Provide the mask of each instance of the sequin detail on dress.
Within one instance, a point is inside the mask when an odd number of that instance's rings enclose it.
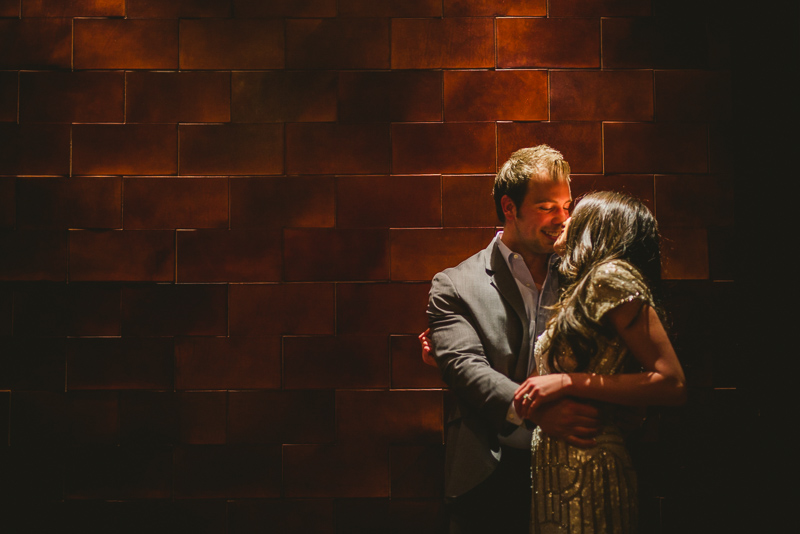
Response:
[[[621,433],[610,416],[614,406],[606,405],[600,411],[605,415],[603,428],[593,449],[584,450],[549,437],[538,429],[534,430],[532,441],[532,487],[531,534],[621,534],[637,532],[638,507],[636,475]],[[586,294],[587,311],[591,319],[599,322],[606,313],[623,303],[638,299],[653,306],[652,297],[640,273],[625,261],[612,261],[596,268],[591,275]],[[612,338],[597,334],[598,353],[591,358],[586,372],[601,374],[615,374],[623,371],[632,358],[617,335]],[[537,342],[534,356],[539,375],[549,374],[546,351],[554,331],[549,327]],[[572,354],[562,354],[568,362]]]

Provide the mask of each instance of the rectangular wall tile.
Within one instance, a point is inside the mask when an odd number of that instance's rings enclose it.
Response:
[[[251,177],[230,179],[230,228],[246,228],[261,227],[268,228],[295,227],[333,227],[335,218],[334,207],[334,178],[330,176],[299,176],[283,177]]]
[[[647,16],[651,15],[651,2],[648,0],[550,0],[550,17],[557,17],[588,16],[611,17],[638,16]]]
[[[65,338],[31,337],[20,337],[15,330],[16,337],[6,337],[0,338],[0,371],[0,388],[16,391],[64,392],[66,372],[65,343]],[[27,331],[35,330],[28,327]]]
[[[494,43],[494,26],[491,18],[398,19],[392,19],[391,34],[391,68],[396,69],[480,68],[491,68],[495,66]]]
[[[438,444],[429,446],[411,445],[402,445],[390,447],[390,461],[392,492],[393,498],[430,498],[435,499],[442,495],[445,469],[444,458],[444,447]]]
[[[732,98],[731,73],[726,71],[706,71],[692,70],[664,71],[655,71],[656,105],[656,120],[661,121],[724,121],[732,118]]]
[[[19,72],[5,71],[0,73],[0,122],[17,122],[18,84]]]
[[[228,442],[253,444],[264,443],[322,443],[334,441],[334,394],[332,390],[310,390],[276,391],[229,391],[228,414]]]
[[[227,287],[223,285],[182,285],[129,286],[122,289],[122,336],[220,335],[227,335]]]
[[[0,56],[0,69],[68,69],[72,67],[72,49],[73,31],[72,19],[66,18],[28,18],[24,19],[11,18],[0,20],[0,49],[4,51]]]
[[[400,281],[411,280],[428,281],[438,272],[456,265],[486,247],[495,235],[495,228],[479,229],[392,229],[391,234],[391,259],[392,280]]]
[[[21,0],[0,0],[0,16],[5,17],[16,17],[20,16],[21,12]]]
[[[288,334],[332,334],[334,325],[334,284],[237,284],[230,286],[230,334],[234,336]]]
[[[448,121],[534,120],[548,120],[548,75],[546,71],[528,70],[515,70],[513,71],[444,71],[444,118]]]
[[[4,337],[11,336],[12,332],[13,316],[13,284],[0,284],[0,337]]]
[[[15,225],[16,217],[16,178],[12,177],[0,177],[0,228],[11,228]]]
[[[14,292],[14,335],[21,336],[114,336],[120,334],[120,288],[113,284],[79,283],[34,285],[17,286]]]
[[[124,122],[124,74],[120,72],[23,72],[20,76],[20,122]]]
[[[497,22],[497,42],[498,66],[504,68],[535,67],[574,68],[596,68],[600,66],[600,27],[598,19],[578,18],[499,18]]]
[[[442,13],[442,3],[438,0],[407,0],[403,2],[397,2],[393,0],[338,0],[338,15],[342,17],[440,17]]]
[[[265,337],[183,337],[175,340],[176,377],[175,382],[176,389],[276,389],[281,387],[281,342],[278,336]]]
[[[4,251],[0,258],[0,280],[62,281],[66,280],[67,272],[66,266],[67,252],[67,245],[66,232],[50,231],[0,230],[0,249]]]
[[[367,439],[374,442],[409,443],[442,443],[442,393],[438,391],[370,391],[342,390],[336,392],[337,434],[342,443]]]
[[[676,280],[701,279],[709,279],[708,231],[704,228],[680,227],[667,227],[661,226],[662,242],[662,278]]]
[[[627,174],[609,175],[572,175],[570,185],[573,198],[578,201],[581,196],[593,191],[615,191],[625,193],[640,199],[655,215],[655,183],[653,174]]]
[[[417,336],[390,336],[391,348],[391,371],[392,375],[391,384],[392,389],[426,389],[446,387],[437,368],[425,364],[421,357],[421,346]]]
[[[187,178],[181,177],[157,178],[123,178],[124,200],[123,226],[128,229],[222,228],[228,227],[228,180],[224,178]]]
[[[660,175],[655,177],[655,192],[657,203],[656,214],[660,225],[672,227],[703,227],[716,226],[721,227],[734,225],[734,180],[729,176],[685,175]]]
[[[280,281],[283,264],[281,256],[281,232],[277,230],[251,229],[203,229],[177,232],[177,279],[178,283],[191,282],[249,282]]]
[[[666,17],[606,18],[602,19],[603,68],[707,68],[709,61],[708,33],[706,23],[701,17]]]
[[[392,149],[393,173],[402,174],[425,173],[429,174],[452,173],[478,173],[495,171],[495,123],[430,123],[428,124],[392,124]]]
[[[281,478],[281,447],[277,445],[225,445],[178,446],[175,450],[175,497],[179,499],[217,498],[274,498],[280,496]]]
[[[172,451],[164,446],[138,447],[98,446],[96,447],[75,447],[69,451],[65,462],[64,495],[67,499],[168,499],[172,497],[172,480],[173,476]]]
[[[547,0],[453,0],[444,0],[444,17],[480,16],[521,16],[530,17],[547,15]]]
[[[127,122],[159,122],[163,123],[184,122],[229,122],[231,115],[231,74],[224,72],[127,72],[126,77],[126,114]]]
[[[279,19],[182,19],[180,23],[180,69],[206,69],[280,69],[284,67],[284,33],[283,22]]]
[[[146,338],[70,338],[67,343],[67,390],[98,389],[112,390],[119,389],[165,389],[172,390],[174,370],[173,355],[173,343],[171,339]]]
[[[343,283],[337,285],[336,311],[337,315],[337,332],[341,334],[418,334],[428,326],[425,314],[430,283],[355,284]]]
[[[307,0],[300,2],[293,0],[273,0],[267,3],[260,0],[233,0],[236,17],[335,17],[337,13],[337,0]]]
[[[292,69],[373,69],[390,68],[389,30],[389,20],[384,18],[360,18],[348,19],[340,18],[332,19],[287,19],[286,24],[286,67]]]
[[[339,72],[338,97],[338,119],[343,122],[389,122],[440,121],[442,117],[442,73],[437,71],[343,71]]]
[[[371,439],[361,443],[288,445],[284,447],[284,492],[287,497],[318,498],[369,497],[389,497],[389,477],[388,450],[386,446],[375,444]]]
[[[702,124],[658,123],[605,123],[604,128],[604,145],[605,171],[612,173],[702,173],[707,171],[708,167],[707,127]]]
[[[22,17],[120,17],[125,15],[125,0],[73,0],[66,2],[62,0],[22,0]]]
[[[236,501],[228,503],[227,510],[230,528],[229,532],[239,534],[259,531],[264,525],[269,524],[278,532],[312,532],[320,534],[333,534],[333,499],[281,499],[280,500]]]
[[[493,227],[500,224],[496,212],[495,204],[492,195],[495,177],[494,175],[476,176],[442,176],[442,225],[446,227]]]
[[[120,443],[125,444],[224,444],[226,439],[227,392],[186,392],[126,391],[120,393]]]
[[[145,230],[139,231],[105,231],[101,232],[81,230],[75,230],[69,232],[69,258],[70,280],[82,281],[173,281],[175,265],[175,234],[170,231]]]
[[[389,127],[385,124],[347,124],[327,123],[323,124],[301,123],[291,123],[286,125],[286,166],[288,174],[371,174],[388,172],[390,165],[389,145],[390,141]]]
[[[285,276],[287,281],[316,280],[387,280],[389,276],[389,236],[387,231],[382,229],[284,229],[284,250]]]
[[[40,178],[18,178],[16,182],[17,216],[17,228],[28,229],[107,228],[120,228],[122,211],[121,180],[117,177],[100,177]]]
[[[126,0],[127,18],[143,18],[147,19],[154,18],[197,18],[214,17],[223,18],[231,16],[231,0]]]
[[[0,173],[5,174],[36,175],[67,175],[70,171],[70,125],[40,124],[21,124],[5,123],[0,125]]]
[[[498,167],[502,165],[512,153],[521,148],[546,144],[561,152],[570,165],[572,173],[599,173],[603,171],[602,147],[602,131],[600,123],[584,122],[551,122],[549,123],[502,123],[498,125],[497,141],[498,151]]]
[[[155,125],[135,124],[117,125],[95,124],[73,125],[73,173],[78,175],[93,174],[115,174],[152,175],[177,173],[178,133],[175,125],[161,124]]]
[[[427,176],[340,176],[336,178],[337,207],[336,222],[338,228],[393,227],[420,227],[441,225],[441,179],[437,174]],[[364,202],[364,198],[369,198],[371,202]]]
[[[653,121],[653,75],[652,71],[550,71],[550,116],[551,120],[600,121],[605,120],[628,121]]]
[[[284,129],[282,124],[224,124],[220,125],[180,125],[180,172],[184,175],[228,175],[257,174],[278,174],[283,173]]]
[[[133,20],[111,19],[77,19],[74,23],[74,68],[79,69],[176,69],[178,65],[178,25],[176,20]]]
[[[269,71],[265,72],[232,72],[232,84],[231,113],[233,122],[320,122],[336,120],[337,76],[335,72],[313,71]]]
[[[284,337],[284,377],[286,389],[300,389],[389,388],[389,354],[386,336],[374,336],[298,337]]]

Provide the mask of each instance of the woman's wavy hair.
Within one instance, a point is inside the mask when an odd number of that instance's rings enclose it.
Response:
[[[652,214],[642,202],[625,194],[607,191],[589,193],[579,201],[572,215],[567,232],[564,252],[559,268],[560,279],[563,290],[559,303],[554,307],[553,321],[555,329],[549,353],[549,366],[555,371],[565,371],[564,362],[558,362],[558,355],[568,346],[576,360],[577,368],[568,370],[581,371],[586,369],[591,358],[598,350],[596,338],[598,334],[607,336],[611,334],[604,325],[590,319],[587,312],[586,293],[591,274],[598,266],[613,260],[624,260],[640,271],[656,302],[656,310],[663,320],[663,311],[660,305],[661,264],[660,253],[660,237],[656,221]]]

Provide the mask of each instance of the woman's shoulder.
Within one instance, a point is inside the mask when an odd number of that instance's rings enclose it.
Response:
[[[637,268],[625,260],[614,259],[600,264],[592,269],[589,275],[590,279],[587,288],[586,296],[588,307],[593,319],[598,321],[610,310],[626,302],[641,300],[648,304],[653,305],[652,294],[644,278]]]

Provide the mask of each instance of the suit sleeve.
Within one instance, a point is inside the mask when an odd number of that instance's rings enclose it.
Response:
[[[516,426],[507,421],[508,410],[518,385],[506,376],[492,368],[475,325],[474,317],[460,296],[451,279],[444,273],[439,273],[433,278],[427,313],[436,360],[445,382],[467,408],[474,410],[500,434],[510,433]]]

